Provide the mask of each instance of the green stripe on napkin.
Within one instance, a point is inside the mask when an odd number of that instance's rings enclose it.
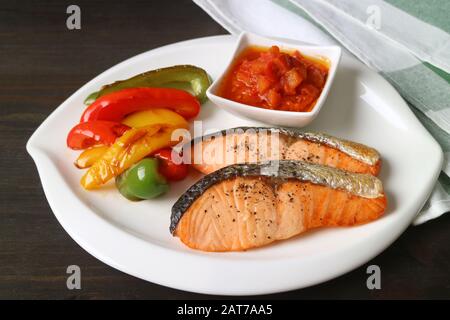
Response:
[[[388,3],[400,9],[421,20],[437,27],[449,33],[450,33],[450,21],[449,17],[450,7],[450,1],[446,0],[384,0]]]

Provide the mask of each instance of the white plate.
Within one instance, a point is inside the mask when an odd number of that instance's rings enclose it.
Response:
[[[53,112],[30,138],[27,148],[36,163],[48,201],[56,217],[64,228],[77,243],[94,256],[113,267],[137,277],[166,286],[200,293],[239,295],[272,293],[306,287],[334,278],[363,264],[378,254],[393,242],[411,222],[429,195],[440,171],[443,156],[439,146],[416,119],[398,93],[380,76],[351,57],[344,55],[328,98],[320,114],[308,129],[324,131],[334,135],[371,145],[381,152],[383,160],[381,175],[389,201],[387,214],[379,220],[359,227],[322,229],[266,247],[241,253],[206,253],[188,249],[177,238],[173,238],[168,231],[171,205],[195,179],[174,185],[170,193],[156,200],[133,203],[126,200],[111,186],[95,192],[86,192],[78,185],[82,172],[72,165],[78,153],[67,149],[65,140],[68,131],[76,123],[84,109],[83,99],[102,85],[155,68],[179,64],[193,64],[205,68],[213,78],[217,77],[233,48],[236,39],[231,36],[218,36],[178,43],[147,52],[132,58],[106,71],[81,88]],[[204,129],[220,129],[242,125],[254,125],[259,123],[241,119],[219,109],[211,103],[204,104],[199,119],[203,120]]]

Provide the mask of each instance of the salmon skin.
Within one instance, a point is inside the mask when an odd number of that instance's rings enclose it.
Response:
[[[367,223],[380,217],[385,211],[387,203],[381,181],[372,175],[352,173],[332,167],[291,160],[283,160],[264,163],[233,164],[205,176],[187,190],[172,207],[170,232],[191,248],[206,251],[238,251],[263,246],[278,240],[287,239],[313,228],[332,226],[350,226]]]
[[[269,160],[297,160],[326,165],[357,173],[366,173],[374,175],[378,175],[381,165],[380,154],[374,149],[362,144],[338,138],[322,133],[306,132],[293,128],[255,127],[237,127],[195,138],[191,143],[191,162],[194,168],[205,174],[210,173],[231,164],[240,163],[263,162]]]

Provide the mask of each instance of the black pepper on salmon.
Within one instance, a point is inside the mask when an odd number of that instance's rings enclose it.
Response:
[[[283,160],[263,163],[229,165],[204,177],[186,191],[173,206],[171,220],[170,231],[189,247],[206,251],[237,251],[262,246],[278,240],[287,239],[310,229],[325,226],[349,226],[366,223],[376,219],[384,213],[386,206],[386,200],[380,180],[372,175],[352,173],[331,167],[297,161]]]
[[[366,173],[377,175],[381,166],[380,154],[374,149],[362,144],[338,138],[322,133],[306,132],[293,128],[255,127],[238,127],[217,132],[194,139],[191,143],[191,162],[198,171],[207,174],[226,166],[237,163],[246,163],[263,162],[269,160],[297,160],[326,165],[358,173]]]

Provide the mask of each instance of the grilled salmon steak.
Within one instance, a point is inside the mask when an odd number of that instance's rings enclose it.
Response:
[[[204,177],[186,191],[174,205],[172,211],[170,231],[189,247],[206,251],[238,251],[263,246],[278,240],[287,239],[313,228],[336,226],[350,226],[367,223],[376,219],[384,213],[387,203],[380,180],[372,175],[351,173],[331,167],[297,161],[283,160],[259,164],[237,164],[226,167]]]
[[[325,165],[357,173],[366,173],[378,176],[381,164],[380,155],[376,150],[365,145],[341,139],[321,133],[305,132],[292,128],[239,127],[218,132],[194,139],[191,145],[191,162],[194,168],[203,173],[207,174],[229,165],[237,163],[244,163],[263,162],[269,160],[296,160]]]

